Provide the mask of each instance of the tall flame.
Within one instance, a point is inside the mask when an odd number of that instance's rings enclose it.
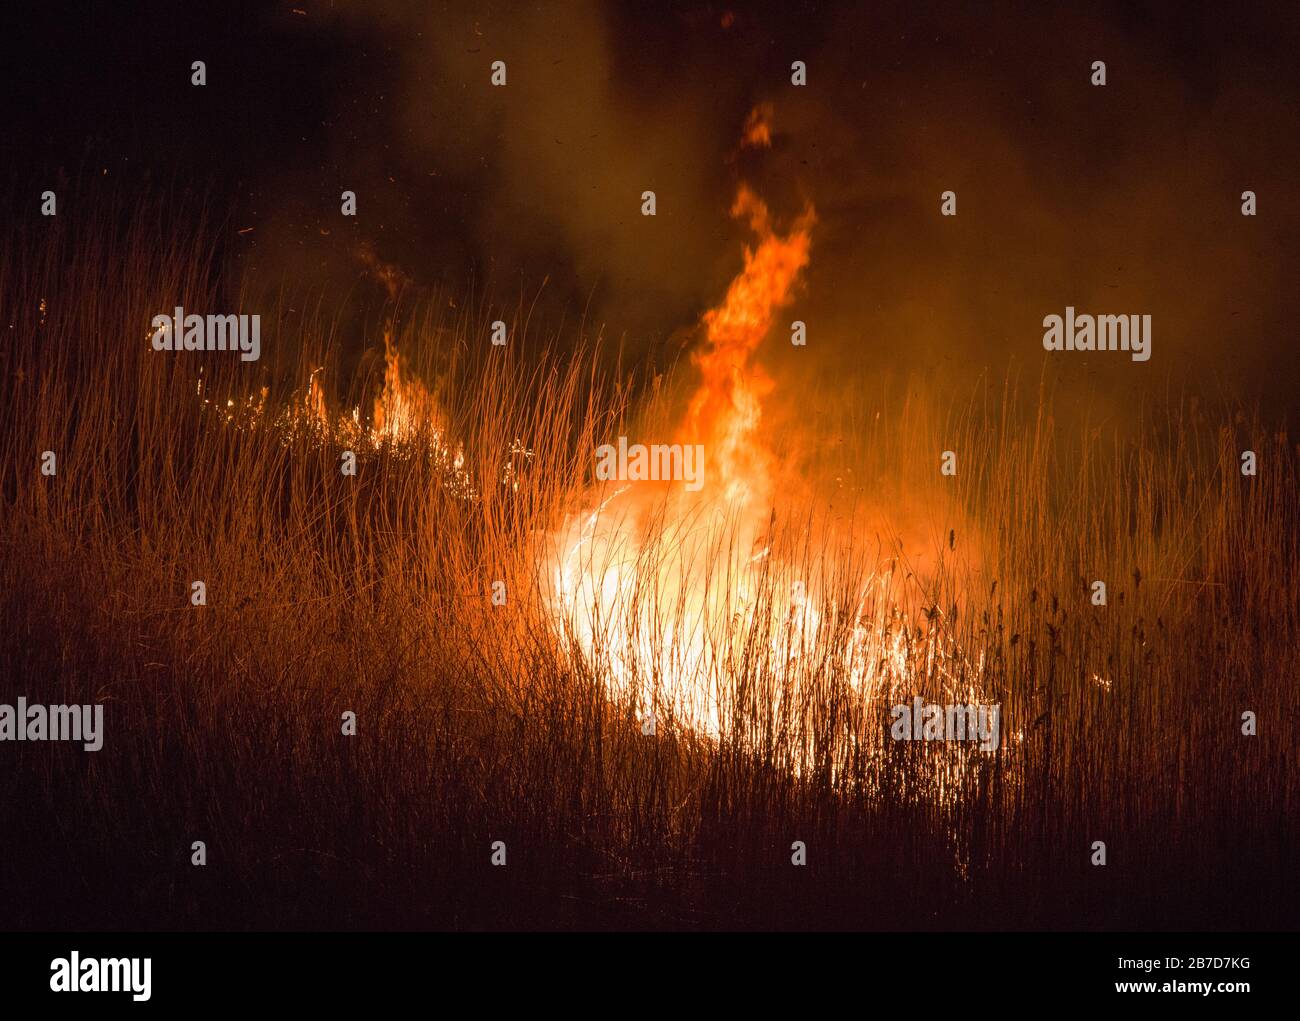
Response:
[[[785,237],[772,230],[767,205],[746,186],[742,185],[730,211],[734,219],[747,218],[752,231],[760,238],[756,248],[745,248],[743,269],[732,282],[721,304],[703,315],[707,343],[692,357],[702,380],[690,402],[678,441],[703,444],[712,470],[722,482],[721,497],[729,504],[762,511],[772,494],[772,457],[760,431],[762,402],[775,385],[766,372],[751,361],[754,354],[771,329],[774,313],[789,303],[796,280],[809,261],[814,213],[810,205]]]
[[[765,550],[752,554],[773,502],[775,459],[762,431],[762,405],[775,383],[755,361],[755,354],[772,329],[776,312],[790,303],[799,274],[808,265],[814,212],[809,206],[784,236],[773,229],[767,205],[747,186],[740,187],[730,215],[746,221],[758,240],[743,250],[744,263],[719,305],[702,316],[703,342],[692,359],[700,378],[676,433],[676,442],[704,447],[704,486],[696,493],[675,485],[670,491],[628,483],[593,498],[595,510],[567,523],[558,538],[553,607],[558,623],[583,657],[614,684],[613,695],[634,700],[638,712],[668,712],[700,733],[718,736],[728,712],[724,692],[747,628],[753,624]],[[789,643],[802,641],[803,622],[815,619],[815,611],[802,600],[795,606],[760,611],[794,615],[795,627],[776,628],[787,647],[774,650],[774,662],[789,654]],[[774,634],[767,619],[759,624],[771,641]]]

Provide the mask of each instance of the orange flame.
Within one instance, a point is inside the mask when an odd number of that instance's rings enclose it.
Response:
[[[731,283],[722,304],[703,315],[707,343],[692,358],[701,375],[701,383],[690,402],[679,438],[681,442],[703,443],[711,470],[721,481],[724,500],[760,510],[772,491],[772,458],[760,433],[762,399],[773,389],[773,380],[750,360],[771,329],[774,313],[789,304],[798,275],[808,263],[815,215],[810,205],[798,219],[789,234],[783,237],[772,230],[766,204],[743,184],[730,211],[733,218],[748,218],[750,227],[759,237],[757,248],[745,248],[743,270]]]
[[[761,432],[762,401],[775,385],[753,358],[773,326],[776,312],[790,303],[800,273],[808,265],[814,212],[809,206],[784,236],[772,228],[767,205],[746,186],[740,187],[730,215],[747,221],[758,242],[744,249],[744,264],[719,305],[702,316],[703,342],[692,358],[700,377],[677,433],[677,442],[704,447],[704,487],[698,491],[650,489],[627,484],[599,496],[595,509],[567,522],[556,538],[553,611],[562,630],[611,683],[612,692],[649,711],[669,712],[703,734],[719,735],[727,710],[716,695],[729,666],[731,645],[753,620],[756,605],[751,593],[767,551],[751,554],[773,499],[774,457]],[[800,599],[788,607],[790,626],[778,628],[773,657],[780,660],[805,639],[805,627],[815,627],[816,611]]]
[[[384,330],[385,369],[383,390],[374,398],[372,422],[373,431],[377,439],[411,440],[423,429],[431,429],[435,437],[441,438],[445,431],[441,409],[435,398],[422,383],[414,379],[403,379],[398,350],[392,340],[391,330]]]

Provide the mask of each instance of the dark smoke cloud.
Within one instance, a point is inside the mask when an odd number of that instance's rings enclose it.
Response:
[[[345,142],[334,149],[338,179],[363,197],[359,229],[380,222],[380,254],[403,263],[415,275],[487,286],[500,301],[530,299],[545,279],[547,304],[572,316],[587,312],[592,333],[603,321],[607,334],[624,334],[639,349],[694,320],[734,271],[739,246],[725,212],[732,196],[725,165],[751,101],[749,84],[738,78],[709,79],[707,51],[724,33],[713,17],[704,25],[676,14],[655,52],[638,50],[636,26],[621,24],[608,9],[588,4],[535,7],[345,3],[317,30],[365,38],[385,56],[384,88],[358,81],[355,105],[340,111],[337,125]],[[489,87],[490,65],[504,60],[509,80],[504,88]],[[641,194],[648,189],[657,193],[657,216],[641,217]]]
[[[1251,25],[1184,14],[1066,15],[1038,9],[991,24],[973,15],[865,20],[845,13],[832,37],[859,39],[857,47],[829,46],[819,54],[819,77],[839,99],[825,103],[809,89],[785,105],[785,122],[793,137],[783,171],[806,179],[822,213],[806,303],[838,348],[854,348],[858,358],[962,380],[1015,359],[1033,380],[1042,367],[1069,392],[1087,389],[1117,410],[1187,381],[1206,391],[1224,386],[1245,397],[1283,406],[1296,390],[1291,285],[1297,267],[1298,207],[1289,178],[1300,148],[1292,126],[1300,106],[1294,61],[1295,23],[1254,14]],[[1154,356],[1147,365],[1134,365],[1122,354],[1042,354],[1041,317],[1069,305],[1092,312],[1150,312],[1154,318]],[[1255,190],[1269,210],[1253,220],[1240,215],[1240,193]],[[958,192],[958,217],[938,217],[939,194],[948,188]],[[1087,79],[1094,59],[1107,61],[1108,85],[1095,89]]]
[[[357,189],[364,210],[355,229],[417,280],[473,284],[507,303],[546,284],[544,307],[626,334],[630,352],[669,358],[738,267],[746,230],[726,217],[737,179],[749,176],[787,219],[810,200],[819,214],[806,286],[789,316],[809,323],[809,347],[795,350],[775,331],[763,355],[787,379],[850,387],[873,375],[919,373],[959,394],[983,374],[996,382],[1009,365],[1118,413],[1183,386],[1211,395],[1222,390],[1282,411],[1298,388],[1292,307],[1300,218],[1292,180],[1298,149],[1297,19],[1293,8],[1216,11],[1181,4],[1103,5],[1067,14],[1039,4],[990,12],[970,5],[789,6],[765,13],[698,5],[431,5],[412,1],[338,4],[333,15],[313,10],[311,30],[353,47],[351,80],[329,117],[334,185]],[[1144,366],[1119,353],[1043,355],[1041,320],[1067,306],[1094,313],[1151,313],[1154,357]],[[773,103],[776,134],[771,152],[736,158],[736,144],[747,113],[758,102]],[[809,86],[791,86],[788,67],[794,58],[808,61]],[[489,87],[489,64],[500,58],[509,68],[506,88]],[[1258,192],[1260,216],[1240,216],[1240,192]],[[958,217],[939,217],[940,192],[957,192]],[[658,217],[640,216],[640,194],[657,192]],[[1108,85],[1089,84],[1089,65],[1106,60]]]

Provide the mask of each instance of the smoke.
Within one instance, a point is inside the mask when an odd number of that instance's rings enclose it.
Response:
[[[357,230],[416,280],[478,288],[499,304],[532,300],[540,287],[550,319],[585,317],[588,334],[624,335],[624,356],[670,360],[699,339],[698,323],[740,266],[745,230],[726,215],[741,179],[750,180],[771,206],[779,229],[811,201],[819,213],[805,285],[788,317],[807,322],[808,346],[793,348],[781,323],[760,354],[779,378],[774,399],[820,387],[827,395],[917,374],[955,398],[1000,383],[1008,368],[1119,418],[1173,390],[1232,395],[1282,411],[1300,381],[1289,350],[1300,213],[1287,178],[1297,161],[1296,15],[1244,10],[1215,16],[1176,5],[1103,5],[1083,14],[1034,7],[996,13],[900,4],[745,13],[707,6],[483,6],[391,0],[313,12],[312,30],[354,45],[352,81],[330,118],[338,183],[361,197]],[[1096,314],[1152,314],[1153,358],[1140,366],[1121,353],[1044,353],[1042,319],[1069,306]],[[771,104],[771,146],[756,152],[737,149],[752,109]],[[790,84],[790,63],[807,61],[808,86]],[[1257,192],[1259,216],[1240,215],[1244,190]],[[1090,84],[1092,61],[1106,61],[1107,85]],[[944,191],[956,193],[957,216],[939,215]],[[507,85],[488,83],[495,60],[506,62]],[[656,192],[657,216],[640,215],[644,191]]]
[[[625,334],[637,354],[693,320],[727,282],[738,254],[727,212],[731,197],[724,166],[750,102],[743,81],[710,85],[701,51],[723,31],[716,25],[692,46],[692,25],[673,16],[675,44],[639,53],[636,32],[597,5],[577,3],[549,9],[391,2],[342,4],[314,30],[365,39],[383,56],[379,83],[357,79],[353,99],[340,110],[334,132],[348,141],[334,152],[339,181],[359,192],[362,224],[383,224],[379,257],[403,265],[417,278],[487,288],[498,302],[530,301],[542,287],[544,308],[573,317],[586,315],[588,333]],[[655,192],[657,215],[641,216],[642,194]],[[490,85],[493,62],[505,62],[506,85]]]
[[[1298,371],[1289,351],[1293,315],[1287,280],[1295,275],[1300,208],[1286,179],[1300,148],[1289,124],[1300,106],[1294,62],[1284,55],[1295,40],[1295,23],[1213,24],[1179,9],[1167,15],[1067,14],[1040,9],[992,21],[970,13],[925,17],[898,9],[870,18],[845,11],[830,36],[856,45],[827,45],[811,64],[808,90],[792,89],[776,115],[791,139],[775,176],[800,176],[816,199],[820,219],[802,312],[809,321],[809,351],[830,349],[827,359],[810,366],[794,351],[783,360],[790,370],[859,375],[867,364],[899,374],[919,373],[954,394],[969,393],[981,376],[999,388],[1008,365],[1035,383],[1041,373],[1060,394],[1122,417],[1172,388],[1231,394],[1283,409],[1296,389]],[[1152,362],[1137,366],[1123,353],[1044,353],[1042,318],[1069,306],[1094,313],[1151,313],[1155,324]],[[1241,192],[1267,196],[1268,215],[1241,216]],[[1088,81],[1093,60],[1106,60],[1109,82],[1097,88]],[[956,192],[957,216],[940,216],[940,194]]]

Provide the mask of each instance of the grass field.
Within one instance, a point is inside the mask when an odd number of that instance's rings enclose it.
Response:
[[[548,334],[526,315],[420,293],[393,300],[367,329],[367,355],[347,346],[332,306],[248,290],[235,302],[230,268],[213,254],[214,225],[175,232],[150,208],[13,228],[0,253],[0,483],[0,702],[105,703],[105,748],[22,743],[0,747],[0,918],[6,928],[1242,928],[1293,926],[1300,784],[1294,730],[1300,669],[1300,495],[1296,441],[1248,409],[1180,400],[1141,412],[1140,426],[1058,424],[1050,391],[1001,382],[939,412],[934,398],[861,397],[770,441],[773,502],[744,517],[655,488],[572,554],[584,520],[607,495],[591,477],[593,449],[618,434],[669,435],[698,371],[683,361],[661,379],[630,374],[577,325]],[[147,341],[151,316],[174,307],[263,311],[262,361],[251,367],[224,353],[154,353]],[[914,697],[1002,704],[1000,750],[889,740],[889,706]],[[490,321],[510,323],[510,345],[489,344]],[[958,475],[939,475],[940,451],[957,452]],[[1258,452],[1258,476],[1240,474],[1244,449]],[[357,452],[356,476],[339,471],[343,449]],[[1107,581],[1107,605],[1092,605],[1093,580]],[[191,865],[193,841],[207,842],[207,865]],[[491,865],[492,842],[505,841],[508,865]],[[207,605],[191,606],[192,581],[206,583]],[[792,842],[805,842],[808,865],[791,865]],[[563,595],[553,581],[568,568],[579,578]],[[1107,844],[1106,867],[1089,864],[1096,840]],[[1257,714],[1258,735],[1242,735],[1242,712]],[[39,471],[45,450],[57,454],[56,476]],[[357,713],[357,736],[340,732],[347,711]]]

